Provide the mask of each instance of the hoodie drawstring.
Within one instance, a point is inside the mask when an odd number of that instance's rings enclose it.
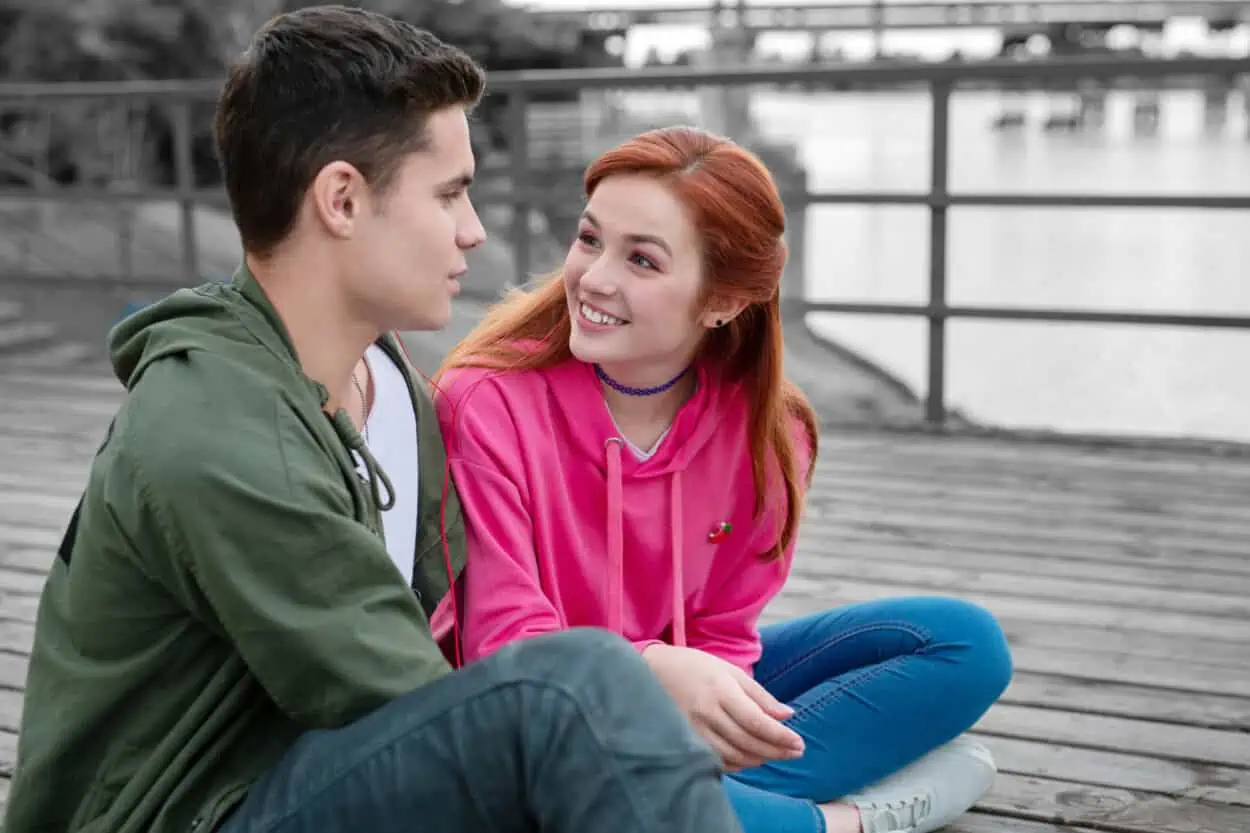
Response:
[[[670,518],[672,538],[671,549],[672,553],[673,635],[673,644],[682,647],[686,646],[686,637],[684,607],[684,564],[682,544],[684,528],[681,495],[681,471],[673,471],[671,478],[671,491]]]
[[[621,464],[623,440],[617,436],[606,440],[607,476],[607,540],[610,564],[609,576],[612,583],[608,595],[608,627],[616,634],[623,634],[624,573],[623,564],[623,490]],[[683,529],[681,471],[674,471],[670,480],[670,512],[672,579],[671,583],[673,616],[672,631],[673,645],[685,647],[686,641],[684,600],[683,551],[682,547]]]

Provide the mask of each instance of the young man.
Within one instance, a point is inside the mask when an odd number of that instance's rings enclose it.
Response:
[[[405,24],[364,11],[322,6],[279,17],[265,27],[230,74],[217,113],[216,138],[247,261],[232,283],[182,291],[122,322],[109,337],[113,365],[130,392],[108,432],[41,599],[6,830],[105,833],[515,831],[737,831],[712,757],[627,643],[594,631],[536,640],[453,674],[432,639],[427,620],[464,558],[454,493],[442,513],[441,440],[421,435],[411,577],[388,558],[378,512],[394,499],[392,483],[370,454],[345,408],[353,370],[370,344],[380,344],[412,393],[415,421],[436,432],[428,407],[385,331],[443,326],[465,255],[484,235],[465,191],[474,173],[465,115],[482,93],[482,72],[464,54]],[[445,554],[439,526],[450,527]]]

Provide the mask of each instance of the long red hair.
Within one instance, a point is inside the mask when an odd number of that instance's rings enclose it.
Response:
[[[648,131],[603,154],[591,164],[584,175],[584,189],[588,198],[602,181],[616,175],[650,175],[668,186],[685,207],[702,238],[706,297],[746,303],[745,309],[724,326],[710,330],[701,348],[701,358],[715,360],[725,380],[742,383],[749,401],[749,433],[757,518],[764,512],[769,460],[776,462],[784,484],[786,512],[780,536],[765,557],[778,558],[796,537],[803,493],[810,480],[817,452],[816,418],[806,396],[782,374],[784,348],[779,293],[786,256],[784,207],[770,173],[755,155],[731,141],[695,128],[672,127]],[[530,290],[514,290],[488,312],[483,321],[447,356],[435,379],[450,368],[471,366],[505,370],[538,369],[572,359],[569,344],[571,326],[562,275],[558,270]],[[806,476],[800,480],[795,420],[803,427],[810,456]]]

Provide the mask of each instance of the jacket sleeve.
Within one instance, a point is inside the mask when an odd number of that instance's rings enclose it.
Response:
[[[446,385],[435,399],[455,486],[460,499],[466,539],[466,565],[462,576],[463,592],[459,617],[464,661],[472,661],[489,655],[511,642],[564,629],[566,625],[555,604],[545,594],[542,585],[529,504],[529,485],[524,471],[522,442],[508,404],[490,377],[468,374]]]
[[[215,412],[224,422],[206,428],[213,416],[195,420],[198,435],[179,425],[150,435],[124,458],[146,516],[142,521],[173,555],[175,580],[171,589],[182,597],[190,610],[231,642],[278,707],[308,728],[338,728],[450,671],[432,638],[424,612],[388,558],[382,539],[354,518],[350,495],[337,471],[321,462],[326,453],[286,406],[275,403],[265,419]]]

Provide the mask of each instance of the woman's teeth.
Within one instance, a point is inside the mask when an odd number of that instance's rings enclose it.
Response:
[[[580,306],[580,311],[583,316],[590,321],[599,325],[614,326],[619,326],[628,322],[601,312],[583,303]]]

